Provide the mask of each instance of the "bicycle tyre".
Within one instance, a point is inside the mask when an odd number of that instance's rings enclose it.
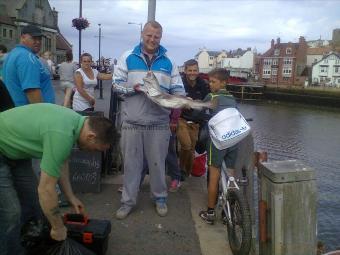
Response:
[[[234,255],[248,255],[250,251],[251,245],[251,221],[250,210],[246,199],[242,193],[238,190],[234,189],[229,189],[227,195],[227,201],[229,201],[231,214],[231,224],[227,219],[227,223],[226,221],[228,235],[229,245]]]

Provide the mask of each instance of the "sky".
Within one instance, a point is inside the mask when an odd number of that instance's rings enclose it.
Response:
[[[303,36],[308,40],[324,39],[331,40],[333,28],[340,28],[340,0],[255,0],[251,1],[241,0],[236,1],[228,0],[156,0],[156,13],[155,18],[163,27],[163,35],[161,43],[168,50],[168,54],[172,57],[177,65],[181,65],[187,60],[193,58],[203,46],[209,50],[233,50],[239,48],[256,48],[258,53],[264,53],[270,46],[270,41],[280,36],[281,42],[297,42],[299,37]],[[148,0],[82,0],[82,16],[88,19],[90,26],[82,32],[82,51],[92,54],[94,59],[98,59],[99,39],[99,22],[102,28],[101,55],[107,58],[118,58],[125,51],[132,48],[139,43],[140,35],[140,23],[144,24],[147,20],[148,12]],[[72,25],[72,19],[79,17],[79,0],[49,0],[51,6],[59,12],[59,27],[62,33],[73,46],[75,60],[78,55],[78,43],[79,39],[78,32]],[[130,21],[137,24],[128,24]]]

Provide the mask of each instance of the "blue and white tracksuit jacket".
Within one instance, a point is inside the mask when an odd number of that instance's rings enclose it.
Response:
[[[118,61],[117,66],[114,71],[113,85],[116,92],[126,95],[125,100],[122,104],[122,121],[127,123],[141,125],[160,125],[169,123],[170,110],[162,107],[154,103],[143,93],[135,93],[133,88],[135,84],[143,84],[143,79],[150,70],[154,73],[157,78],[162,90],[166,93],[180,95],[185,95],[185,90],[180,76],[177,67],[171,59],[166,54],[166,50],[164,47],[160,46],[155,58],[152,63],[150,69],[148,66],[144,56],[141,50],[142,44],[140,44],[133,49],[124,53]]]
[[[143,79],[149,70],[153,71],[158,80],[162,90],[166,93],[184,95],[185,91],[179,74],[176,66],[165,53],[166,51],[161,45],[156,57],[149,68],[145,58],[141,50],[141,44],[132,50],[125,52],[119,60],[117,67],[114,71],[114,87],[117,92],[125,95],[125,100],[121,106],[122,120],[121,147],[124,163],[124,183],[121,201],[123,205],[131,207],[136,204],[144,163],[147,162],[150,176],[150,183],[152,196],[157,200],[164,200],[167,196],[167,188],[165,174],[165,160],[167,155],[170,135],[169,125],[169,121],[170,110],[162,107],[154,103],[143,93],[139,92],[135,93],[133,88],[135,84],[143,84]]]

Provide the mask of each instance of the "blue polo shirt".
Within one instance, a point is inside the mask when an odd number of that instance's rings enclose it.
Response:
[[[50,74],[48,70],[38,57],[31,49],[21,44],[19,44],[8,54],[5,60],[3,68],[3,80],[14,102],[15,106],[21,106],[29,103],[24,90],[31,89],[40,89],[44,103],[55,103],[55,95],[50,78]]]

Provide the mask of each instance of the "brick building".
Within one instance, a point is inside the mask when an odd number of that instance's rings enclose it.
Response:
[[[279,38],[277,38],[276,44],[273,38],[271,41],[271,45],[270,49],[263,54],[257,57],[258,58],[255,62],[255,65],[258,64],[259,80],[265,84],[275,84],[291,86],[294,85],[303,85],[307,77],[304,73],[306,65],[306,55],[308,47],[304,37],[301,36],[298,43],[294,43],[290,42],[286,43],[281,43]]]
[[[30,24],[38,26],[42,30],[43,34],[41,52],[48,51],[52,51],[54,62],[61,62],[65,57],[66,50],[72,50],[72,46],[61,34],[58,27],[58,12],[50,6],[48,0],[12,0],[8,1],[0,0],[0,43],[6,46],[10,50],[16,46],[19,42],[21,31],[23,27]]]

